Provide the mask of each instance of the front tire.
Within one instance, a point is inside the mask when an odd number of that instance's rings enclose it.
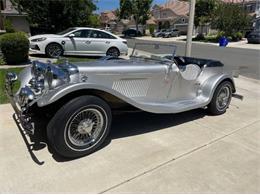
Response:
[[[121,55],[120,54],[119,50],[115,47],[111,47],[111,49],[110,47],[106,53],[106,57],[107,56],[117,57]]]
[[[105,140],[109,132],[111,124],[112,118],[111,110],[109,106],[106,102],[99,98],[94,96],[81,96],[72,100],[63,106],[55,115],[51,120],[47,127],[47,134],[48,140],[51,146],[59,155],[70,158],[75,158],[87,155],[96,151],[102,144]]]
[[[231,101],[232,95],[232,87],[233,89],[232,83],[228,81],[224,81],[217,87],[215,91],[212,99],[209,105],[208,106],[208,110],[210,114],[215,115],[220,115],[226,112],[227,107],[228,108]]]
[[[61,45],[57,43],[51,43],[48,45],[47,46],[45,50],[46,55],[51,58],[57,58],[63,55],[63,49]]]

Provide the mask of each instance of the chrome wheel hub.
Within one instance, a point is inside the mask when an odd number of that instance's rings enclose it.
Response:
[[[94,123],[91,119],[88,119],[81,121],[78,127],[77,131],[82,134],[91,134],[92,128],[93,130]]]
[[[68,138],[70,142],[74,145],[82,147],[82,146],[86,146],[91,145],[99,138],[101,133],[102,133],[102,129],[104,125],[104,119],[102,114],[99,110],[92,108],[88,108],[81,111],[76,114],[71,118],[67,127]]]
[[[216,103],[218,110],[222,111],[222,110],[226,109],[229,103],[230,99],[230,93],[231,95],[230,88],[228,86],[224,86],[219,92],[219,93],[217,97],[217,101]]]

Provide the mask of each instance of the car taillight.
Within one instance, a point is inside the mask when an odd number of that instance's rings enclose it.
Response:
[[[127,41],[123,41],[123,43],[127,45]]]

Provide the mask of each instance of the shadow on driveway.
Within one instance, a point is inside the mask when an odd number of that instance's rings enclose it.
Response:
[[[110,143],[112,139],[119,139],[125,137],[134,136],[156,131],[162,130],[166,128],[180,125],[184,123],[192,121],[197,119],[202,118],[206,115],[206,111],[199,109],[186,112],[177,114],[155,114],[144,112],[123,113],[119,114],[113,116],[113,120],[110,133],[106,140],[98,150],[100,150],[106,146]],[[46,119],[42,118],[35,119],[35,134],[26,136],[26,134],[20,126],[15,116],[14,117],[17,125],[26,145],[29,153],[32,159],[35,163],[39,165],[43,165],[45,161],[40,161],[34,153],[34,151],[38,151],[48,147],[49,152],[52,153],[52,157],[58,162],[64,162],[76,159],[68,159],[60,156],[54,152],[52,148],[48,146],[47,142],[46,129],[48,122]]]

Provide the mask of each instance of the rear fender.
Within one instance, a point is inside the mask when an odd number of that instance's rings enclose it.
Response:
[[[214,93],[216,89],[219,85],[221,83],[225,81],[229,81],[231,82],[233,87],[232,92],[233,93],[235,93],[236,92],[235,85],[233,78],[228,74],[222,74],[220,75],[215,75],[209,78],[203,83],[201,89],[202,87],[202,96],[207,99],[207,103],[211,103],[210,102],[213,97]]]

